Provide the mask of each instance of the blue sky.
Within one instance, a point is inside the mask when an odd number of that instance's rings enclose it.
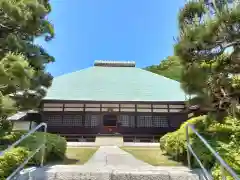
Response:
[[[79,70],[93,65],[94,60],[127,60],[136,62],[137,67],[144,67],[150,65],[157,64],[166,57],[173,54],[173,47],[174,41],[173,37],[176,37],[178,32],[177,23],[177,15],[180,7],[184,5],[184,0],[172,0],[168,1],[158,0],[51,0],[52,12],[48,18],[54,24],[56,36],[51,42],[46,43],[38,39],[38,43],[44,46],[47,51],[56,58],[56,62],[48,66],[48,70],[55,76]]]

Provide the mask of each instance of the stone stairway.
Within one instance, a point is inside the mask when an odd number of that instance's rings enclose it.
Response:
[[[38,169],[31,174],[31,178],[34,180],[200,180],[199,175],[195,172],[189,170],[189,169],[182,167],[171,167],[149,168],[143,168],[145,167],[137,168],[131,168],[117,167],[119,168],[108,166],[103,167],[95,166],[91,166],[65,165],[55,165],[57,166],[52,166]],[[22,177],[17,180],[26,180],[31,179],[27,176]]]
[[[186,167],[155,167],[137,159],[128,153],[122,150],[116,146],[106,146],[104,147],[100,147],[98,151],[94,155],[85,165],[61,165],[49,166],[42,168],[37,169],[31,173],[31,178],[35,180],[200,180],[198,173],[190,170]],[[18,180],[26,180],[31,179],[26,175],[18,178]]]

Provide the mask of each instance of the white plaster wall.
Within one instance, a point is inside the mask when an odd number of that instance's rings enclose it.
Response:
[[[13,130],[27,130],[28,131],[29,130],[30,122],[26,121],[17,121],[19,122],[14,122],[13,125]],[[32,128],[36,127],[36,123],[34,122],[32,122]]]

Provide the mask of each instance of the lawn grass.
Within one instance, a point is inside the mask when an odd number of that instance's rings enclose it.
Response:
[[[122,147],[122,149],[131,154],[136,158],[154,166],[181,166],[182,164],[173,160],[163,152],[157,147]]]
[[[63,164],[68,165],[82,165],[86,163],[94,154],[98,149],[98,147],[68,147],[66,153],[65,158],[63,162]]]

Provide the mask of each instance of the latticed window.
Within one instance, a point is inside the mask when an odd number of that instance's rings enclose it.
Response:
[[[152,127],[152,116],[138,116],[137,119],[137,127]]]
[[[82,115],[64,115],[63,118],[63,125],[66,126],[83,126],[83,119]]]
[[[119,123],[120,123],[122,127],[135,127],[135,117],[134,116],[126,115],[120,115],[119,118]]]
[[[153,119],[153,126],[156,127],[169,127],[168,122],[168,120],[166,116],[153,116],[152,121]]]
[[[62,116],[60,115],[55,115],[51,114],[53,115],[47,115],[45,116],[45,120],[49,127],[50,126],[62,126],[63,125],[62,122]]]
[[[85,117],[85,127],[95,127],[99,125],[100,115],[95,115],[87,114]]]

